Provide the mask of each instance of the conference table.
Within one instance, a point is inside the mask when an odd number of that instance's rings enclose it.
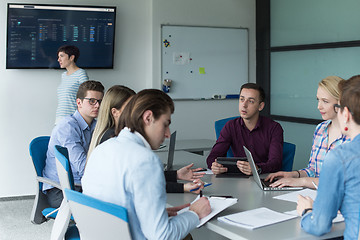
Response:
[[[292,202],[275,199],[272,197],[291,192],[292,191],[263,191],[255,182],[252,177],[246,178],[219,178],[211,174],[206,174],[202,180],[213,184],[202,191],[205,196],[216,195],[230,195],[238,199],[238,203],[226,209],[214,217],[203,226],[214,232],[230,239],[323,239],[341,236],[345,228],[345,222],[333,224],[331,232],[320,237],[317,237],[307,233],[301,229],[300,224],[301,218],[299,217],[286,221],[263,227],[252,230],[238,227],[218,221],[217,217],[249,210],[261,207],[265,207],[278,212],[290,211],[296,209],[296,203]],[[183,151],[175,151],[174,160],[174,169],[178,169],[190,163],[194,163],[194,167],[206,167],[206,158],[203,156]],[[167,194],[167,203],[172,206],[177,206],[194,200],[197,195],[189,193],[180,194],[178,193]],[[167,160],[167,152],[156,152],[164,164]]]

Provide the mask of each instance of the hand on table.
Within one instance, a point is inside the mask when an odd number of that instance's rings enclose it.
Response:
[[[294,177],[292,173],[293,172],[288,172],[280,171],[278,172],[269,174],[265,179],[265,181],[268,181],[273,182],[277,177],[277,179],[284,178],[292,178]]]
[[[281,188],[287,186],[296,187],[300,187],[304,186],[303,180],[306,178],[282,178],[278,180],[271,184],[269,185],[272,187],[276,187]]]
[[[199,216],[199,220],[200,219],[204,217],[205,217],[211,213],[211,208],[209,200],[205,197],[201,197],[201,198],[192,204],[191,205],[189,209],[192,211],[193,211]]]
[[[298,214],[300,215],[298,216],[301,216],[303,211],[305,210],[303,209],[312,208],[313,206],[313,200],[308,196],[305,197],[301,195],[298,195],[297,209],[296,209]]]

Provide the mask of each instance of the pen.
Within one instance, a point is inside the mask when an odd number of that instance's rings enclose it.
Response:
[[[212,185],[212,183],[205,183],[204,186],[204,188],[208,186]],[[201,187],[196,188],[189,191],[191,192],[194,191],[196,191]]]
[[[312,183],[316,190],[317,188],[318,190],[318,187],[313,180]]]
[[[198,172],[207,171],[207,169],[205,168],[200,169],[202,170],[195,171]]]
[[[233,198],[233,196],[227,195],[210,195],[210,197],[217,198]]]

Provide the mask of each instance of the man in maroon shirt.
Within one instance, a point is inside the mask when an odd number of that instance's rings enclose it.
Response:
[[[281,170],[282,160],[283,134],[283,130],[280,124],[268,118],[259,115],[260,111],[265,107],[265,94],[263,89],[258,85],[254,83],[246,83],[240,88],[239,109],[240,117],[227,122],[221,131],[218,139],[212,149],[207,159],[207,166],[212,169],[214,174],[220,174],[229,171],[226,167],[216,162],[216,157],[225,157],[230,146],[235,157],[246,157],[243,147],[244,145],[251,151],[258,170],[263,173],[275,172]],[[247,175],[251,175],[250,163],[243,161],[237,161],[238,170]]]

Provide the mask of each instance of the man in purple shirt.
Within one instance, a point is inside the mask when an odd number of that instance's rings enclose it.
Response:
[[[246,157],[243,146],[246,146],[251,152],[259,172],[266,173],[277,171],[281,169],[282,162],[283,130],[280,124],[268,118],[259,115],[260,111],[265,107],[265,94],[263,89],[258,85],[254,83],[247,83],[242,86],[240,91],[239,106],[240,117],[227,122],[221,131],[218,139],[212,149],[207,159],[207,166],[212,169],[214,174],[219,174],[227,172],[227,168],[217,162],[216,157],[225,157],[230,146],[235,157]],[[237,161],[237,168],[243,173],[247,175],[251,175],[250,163],[243,161]]]

